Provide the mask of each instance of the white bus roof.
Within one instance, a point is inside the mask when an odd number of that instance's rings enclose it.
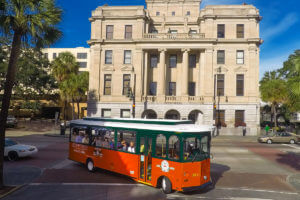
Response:
[[[156,124],[138,123],[127,123],[106,121],[88,120],[74,120],[70,122],[72,125],[87,126],[97,126],[106,127],[125,128],[132,129],[149,130],[166,131],[170,132],[185,133],[194,133],[205,132],[209,132],[212,130],[212,126],[203,125],[187,124],[164,125],[160,124]]]

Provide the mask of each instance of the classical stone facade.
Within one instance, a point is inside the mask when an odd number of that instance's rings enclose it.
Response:
[[[257,9],[251,5],[229,5],[207,6],[200,11],[201,0],[146,0],[147,10],[142,6],[101,6],[94,10],[90,19],[92,27],[90,45],[91,49],[90,92],[88,106],[88,115],[92,116],[119,117],[130,117],[133,111],[133,98],[129,98],[128,91],[132,91],[135,96],[135,117],[191,119],[199,123],[212,125],[217,121],[228,128],[222,128],[222,134],[230,134],[235,126],[246,123],[250,134],[256,134],[259,126],[259,47],[262,42],[259,35],[259,23],[261,18]]]

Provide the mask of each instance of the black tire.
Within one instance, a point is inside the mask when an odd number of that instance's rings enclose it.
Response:
[[[12,151],[8,153],[8,160],[11,161],[17,161],[19,158],[18,153],[16,151]]]
[[[290,144],[295,144],[297,142],[293,139],[291,139],[290,142]]]
[[[92,159],[88,159],[86,163],[86,166],[89,172],[94,172],[95,170],[95,168],[94,163]]]
[[[270,139],[268,139],[267,142],[267,144],[272,144],[272,140]]]
[[[167,177],[163,177],[161,184],[162,190],[165,194],[170,194],[172,191],[172,186],[171,182]]]

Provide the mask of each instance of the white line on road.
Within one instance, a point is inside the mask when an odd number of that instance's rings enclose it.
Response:
[[[283,144],[281,145],[287,146],[300,150],[300,147],[298,147],[291,145],[287,144]]]
[[[245,188],[217,188],[215,189],[226,190],[233,190],[246,191],[261,192],[275,193],[282,194],[297,195],[299,194],[295,192],[288,192],[280,191],[264,190],[255,189]]]

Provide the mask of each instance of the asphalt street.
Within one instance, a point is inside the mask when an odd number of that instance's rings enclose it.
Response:
[[[300,146],[296,145],[274,144],[270,145],[257,143],[254,138],[240,137],[236,138],[230,137],[222,137],[214,138],[212,144],[212,152],[213,156],[211,174],[214,185],[206,190],[187,193],[175,192],[168,195],[163,194],[160,189],[155,188],[136,183],[127,177],[97,169],[96,173],[89,173],[83,165],[67,160],[68,150],[68,142],[66,138],[52,137],[48,137],[41,135],[27,135],[14,138],[20,142],[37,146],[39,149],[39,153],[29,158],[22,159],[16,162],[5,161],[5,181],[7,185],[24,185],[21,189],[4,198],[5,200],[44,199],[67,199],[119,199],[193,199],[267,199],[290,200],[300,199]]]

